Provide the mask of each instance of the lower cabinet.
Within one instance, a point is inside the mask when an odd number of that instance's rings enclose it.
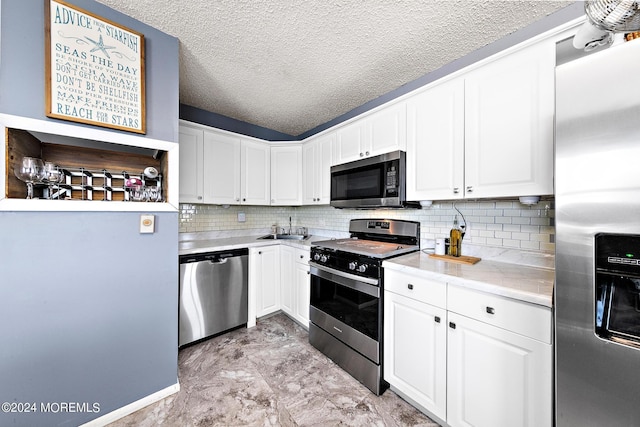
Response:
[[[411,400],[442,420],[446,419],[446,389],[447,337],[446,310],[400,295],[386,291],[385,295],[384,308],[385,317],[384,330],[384,374],[385,380],[404,393]]]
[[[406,398],[423,411],[452,427],[549,426],[553,424],[552,403],[553,378],[552,327],[551,309],[421,278],[409,273],[385,270],[384,377],[398,394]]]
[[[281,305],[282,311],[307,328],[309,321],[310,290],[309,265],[310,249],[301,249],[283,245],[281,248]]]
[[[255,314],[254,318],[264,316],[280,310],[281,306],[280,285],[281,278],[280,259],[280,246],[278,245],[249,248],[249,302],[255,301]],[[251,321],[251,308],[249,311],[250,323]]]

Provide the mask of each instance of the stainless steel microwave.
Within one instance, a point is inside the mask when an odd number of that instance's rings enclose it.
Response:
[[[406,155],[404,151],[396,151],[331,167],[331,182],[330,205],[337,208],[397,208],[420,207],[419,203],[406,202]]]

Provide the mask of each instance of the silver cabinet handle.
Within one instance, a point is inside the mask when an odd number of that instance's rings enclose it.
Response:
[[[492,315],[495,314],[495,309],[492,307],[487,306],[486,309],[486,311],[487,313]]]
[[[363,157],[364,155],[365,154],[361,152],[360,154],[359,152],[360,157]]]
[[[449,322],[449,327],[452,329],[456,329],[456,324],[453,322]]]
[[[304,255],[300,255],[300,258],[303,259],[304,257]]]
[[[240,198],[236,198],[236,201],[239,202],[240,200]]]
[[[198,196],[197,198],[198,200],[202,200],[204,198],[202,196]]]
[[[407,286],[409,290],[413,290],[413,286],[414,288],[413,284],[408,284],[408,286]]]
[[[454,187],[453,189],[453,193],[456,194],[460,193],[459,192],[459,187]]]
[[[365,154],[367,156],[370,154],[369,151],[366,151]]]
[[[473,187],[471,186],[467,186],[466,189],[466,191],[470,193],[471,192],[473,191]]]
[[[246,198],[241,199],[244,201],[246,201]]]
[[[434,319],[434,320],[436,323],[440,323],[441,322],[441,318],[439,316],[435,316]]]

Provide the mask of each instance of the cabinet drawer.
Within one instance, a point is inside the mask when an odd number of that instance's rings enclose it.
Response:
[[[295,262],[306,264],[308,264],[308,263],[310,259],[310,250],[295,248],[295,257],[294,255]]]
[[[446,283],[427,279],[422,277],[404,272],[386,269],[384,272],[384,286],[385,290],[414,299],[418,301],[433,305],[442,308],[446,308],[447,300]]]
[[[531,338],[550,344],[552,339],[552,314],[549,308],[481,292],[471,290],[453,285],[448,285],[448,310]]]

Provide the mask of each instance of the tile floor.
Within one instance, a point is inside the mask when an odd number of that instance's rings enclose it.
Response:
[[[141,426],[277,426],[435,426],[438,425],[389,390],[381,396],[376,396],[309,344],[307,332],[282,313],[260,320],[255,328],[239,329],[179,351],[179,379],[181,388],[179,392],[111,424],[110,427]]]

